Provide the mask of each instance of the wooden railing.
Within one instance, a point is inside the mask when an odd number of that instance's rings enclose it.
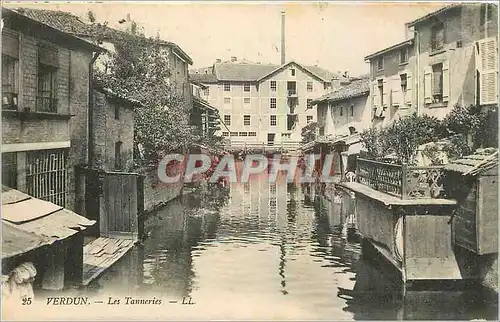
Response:
[[[256,150],[261,150],[265,151],[274,150],[297,150],[300,146],[302,142],[296,141],[289,141],[267,142],[254,142],[236,141],[232,141],[224,147],[229,150],[233,149]]]
[[[442,178],[443,177],[442,166],[409,166],[405,164],[400,165],[359,158],[357,160],[356,180],[361,183],[379,191],[394,195],[406,199],[438,198],[442,196],[443,187]]]

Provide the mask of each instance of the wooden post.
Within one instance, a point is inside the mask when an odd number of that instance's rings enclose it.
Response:
[[[70,283],[77,285],[81,284],[83,277],[83,251],[84,237],[82,232],[79,232],[68,239],[67,244],[67,256],[66,260],[65,279]]]
[[[138,175],[137,178],[137,205],[138,227],[138,236],[140,240],[144,239],[144,223],[145,219],[144,208],[144,176],[142,175]]]
[[[47,268],[44,274],[42,284],[42,288],[48,290],[59,290],[63,289],[64,285],[65,272],[66,250],[64,243],[59,241],[53,244],[50,248],[48,256],[47,264]]]
[[[401,185],[401,199],[406,199],[407,195],[407,167],[408,167],[406,163],[403,163],[402,166]]]

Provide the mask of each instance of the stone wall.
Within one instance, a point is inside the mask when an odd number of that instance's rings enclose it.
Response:
[[[139,172],[144,175],[144,208],[145,212],[149,212],[154,210],[164,205],[170,201],[176,198],[182,194],[183,183],[184,182],[180,181],[176,183],[169,184],[161,182],[158,177],[157,170],[157,166],[148,166],[140,169]]]

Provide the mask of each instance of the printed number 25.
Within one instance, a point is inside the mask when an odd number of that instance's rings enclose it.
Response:
[[[25,297],[23,298],[22,299],[22,305],[31,305],[32,303],[32,298],[30,297]]]

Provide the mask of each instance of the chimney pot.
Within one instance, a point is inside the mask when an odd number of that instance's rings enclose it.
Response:
[[[231,62],[236,62],[237,61],[237,57],[236,56],[232,56],[231,58]]]
[[[220,63],[223,61],[219,58],[217,58],[216,61],[216,63]]]

